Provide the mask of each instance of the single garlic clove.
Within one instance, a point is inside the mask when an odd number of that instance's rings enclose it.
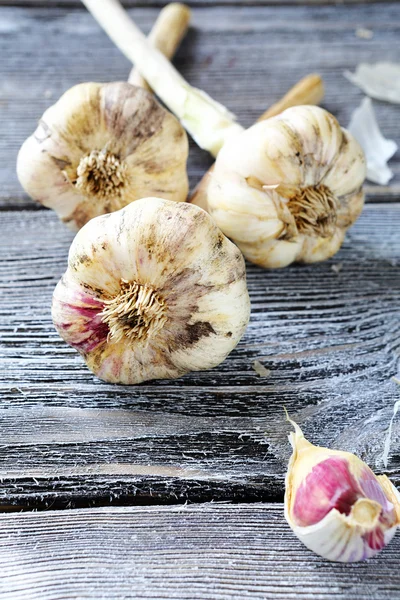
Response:
[[[26,192],[46,206],[55,210],[61,219],[75,231],[95,216],[117,210],[138,199],[156,194],[170,200],[185,202],[188,191],[188,180],[186,170],[188,143],[186,133],[175,117],[159,105],[150,92],[123,82],[106,84],[90,83],[79,84],[69,90],[52,106],[44,114],[34,134],[26,140],[19,152],[17,163],[17,171],[19,179]]]
[[[81,353],[90,369],[100,378],[109,382],[132,384],[155,378],[176,378],[190,371],[209,369],[218,365],[236,345],[244,332],[249,319],[250,308],[243,257],[238,248],[223,235],[205,211],[187,203],[177,203],[157,198],[146,198],[133,203],[119,211],[93,219],[78,232],[70,248],[68,268],[54,292],[52,311],[55,327],[63,339]]]
[[[288,109],[278,116],[257,124],[238,134],[235,140],[226,144],[218,155],[208,190],[208,205],[210,213],[223,232],[235,241],[249,260],[267,268],[283,267],[295,261],[312,262],[324,260],[335,254],[341,245],[347,228],[354,223],[362,209],[364,197],[362,187],[366,171],[364,155],[359,145],[349,133],[342,129],[336,119],[325,110],[315,106],[299,106]]]
[[[289,439],[293,448],[286,478],[285,509],[285,517],[295,534],[310,550],[331,561],[352,562],[364,560],[375,555],[389,543],[400,523],[400,495],[386,476],[376,476],[368,466],[353,454],[315,446],[306,440],[300,428],[291,421],[295,428],[295,432],[290,434]]]

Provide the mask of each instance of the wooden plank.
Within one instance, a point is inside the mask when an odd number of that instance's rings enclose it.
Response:
[[[261,6],[294,5],[337,5],[339,0],[189,0],[185,3],[192,7],[225,6],[242,6],[246,7]],[[45,5],[52,7],[67,6],[76,7],[80,7],[80,0],[0,0],[0,6],[40,7]],[[161,7],[165,5],[165,0],[120,0],[125,7],[133,7],[137,8],[148,7]],[[387,0],[340,0],[340,4],[344,5],[378,3],[387,3]],[[397,0],[388,0],[396,3]]]
[[[0,551],[2,559],[2,576],[0,582],[0,599],[5,600],[59,600],[63,598],[108,599],[123,599],[144,598],[154,600],[166,599],[237,600],[244,598],[255,600],[296,600],[300,598],[311,600],[393,600],[400,596],[400,576],[398,566],[400,535],[379,555],[367,562],[345,565],[324,561],[306,549],[294,536],[283,518],[283,505],[259,504],[225,505],[205,504],[170,507],[116,508],[0,515]]]
[[[354,70],[359,62],[385,60],[399,61],[400,3],[384,3],[378,5],[336,6],[285,6],[221,7],[209,6],[193,10],[193,27],[177,55],[176,64],[192,84],[206,90],[233,110],[245,126],[250,125],[267,105],[275,101],[302,76],[311,71],[320,72],[326,81],[327,91],[325,104],[346,126],[352,112],[362,99],[363,93],[344,78],[343,73],[346,69]],[[0,63],[0,206],[32,206],[32,202],[22,191],[15,175],[15,157],[22,142],[34,129],[43,111],[74,83],[91,80],[107,81],[126,78],[130,68],[129,63],[109,41],[89,14],[81,8],[3,8],[0,13],[0,55],[8,58]],[[374,101],[379,122],[385,135],[400,142],[400,123],[397,106]],[[388,187],[368,185],[369,199],[373,201],[395,200],[400,194],[400,153],[390,162],[396,176]],[[191,144],[189,167],[191,184],[195,185],[212,160],[207,155]],[[159,10],[155,8],[138,8],[132,12],[141,28],[148,32]],[[370,40],[360,39],[355,32],[361,26],[372,30],[374,35]]]
[[[103,384],[90,373],[77,353],[60,340],[53,328],[50,315],[51,294],[66,265],[67,252],[72,236],[50,211],[3,211],[0,223],[0,326],[2,334],[0,357],[1,402],[0,413],[0,504],[33,507],[112,503],[224,499],[249,500],[282,498],[283,480],[290,451],[283,411],[284,404],[313,442],[356,452],[378,472],[382,472],[383,442],[399,388],[390,378],[398,372],[400,349],[399,323],[400,289],[400,203],[387,205],[371,204],[349,234],[343,248],[334,259],[315,266],[295,266],[279,271],[265,271],[249,265],[248,282],[252,303],[252,319],[243,340],[223,364],[214,370],[187,375],[179,380],[151,382],[129,387]],[[394,421],[392,449],[387,473],[400,485],[400,421]],[[256,359],[272,372],[268,378],[260,378],[252,367]]]

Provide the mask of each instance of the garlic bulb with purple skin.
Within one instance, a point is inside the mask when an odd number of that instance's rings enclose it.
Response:
[[[70,248],[68,268],[54,291],[52,310],[54,324],[61,337],[80,352],[90,369],[101,379],[112,383],[133,384],[152,379],[179,377],[190,371],[210,369],[222,362],[238,342],[246,328],[250,313],[250,304],[247,290],[244,260],[238,248],[223,235],[206,212],[187,203],[177,203],[157,198],[146,198],[133,203],[119,211],[93,219],[78,232]]]
[[[299,426],[290,420],[296,431],[290,434],[289,439],[293,449],[286,478],[285,509],[285,518],[297,537],[311,550],[328,560],[342,562],[355,562],[367,559],[375,555],[387,545],[393,537],[400,522],[400,494],[386,476],[376,476],[362,460],[348,452],[337,451],[315,446],[306,440]]]

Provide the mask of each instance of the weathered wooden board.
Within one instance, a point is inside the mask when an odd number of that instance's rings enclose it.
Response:
[[[50,322],[51,292],[64,269],[71,236],[51,212],[39,209],[22,191],[14,174],[17,150],[46,107],[70,86],[81,81],[124,79],[131,68],[76,0],[0,0],[0,36],[0,336],[0,513],[0,600],[59,600],[66,598],[192,598],[216,600],[256,599],[394,600],[400,597],[399,555],[400,536],[377,558],[363,565],[329,564],[304,549],[284,521],[282,504],[243,504],[255,500],[282,500],[285,469],[290,451],[282,406],[301,424],[311,441],[356,452],[378,472],[385,471],[381,460],[385,434],[400,387],[390,379],[399,372],[400,340],[400,158],[391,161],[396,176],[387,188],[368,185],[368,206],[337,257],[316,267],[298,266],[270,273],[249,265],[248,278],[253,310],[249,329],[238,347],[219,368],[173,381],[157,381],[131,387],[106,385],[89,373],[78,355],[59,339]],[[361,4],[356,0],[329,7],[331,0],[305,0],[300,7],[295,0],[193,0],[193,26],[175,61],[188,79],[231,107],[246,126],[305,73],[318,70],[327,82],[326,106],[345,124],[364,95],[342,77],[345,69],[353,70],[360,61],[399,60],[400,3]],[[211,499],[241,501],[241,505],[210,504],[87,509],[6,514],[20,508],[62,508],[98,505],[203,502]],[[126,0],[140,26],[148,32],[164,0]],[[383,134],[400,142],[398,107],[374,101]],[[400,421],[396,418],[387,473],[400,486]],[[211,160],[192,144],[188,170],[194,185]],[[268,378],[260,378],[252,368],[257,359],[271,372]],[[373,39],[360,39],[355,33],[358,26],[373,30]]]
[[[248,125],[302,76],[313,71],[320,72],[326,81],[327,91],[325,105],[346,126],[352,112],[361,101],[363,93],[344,78],[343,73],[346,69],[354,70],[358,63],[385,60],[400,61],[400,3],[384,3],[371,5],[229,7],[210,6],[194,9],[191,29],[176,58],[176,64],[192,84],[206,90],[233,110],[244,125]],[[125,79],[130,69],[129,63],[111,43],[84,8],[0,8],[0,15],[0,199],[0,206],[33,206],[18,184],[15,172],[16,155],[23,140],[35,129],[37,121],[46,108],[73,84],[90,80],[108,81]],[[378,119],[384,134],[400,142],[400,123],[397,106],[374,101]],[[400,194],[400,157],[398,153],[391,163],[396,176],[388,187],[368,186],[369,200],[395,200]],[[189,163],[190,183],[195,184],[210,163],[210,158],[192,144]],[[159,12],[157,8],[138,8],[130,12],[147,33]],[[373,30],[373,38],[368,40],[356,36],[358,26]]]
[[[0,417],[0,498],[3,506],[59,506],[111,502],[170,502],[186,500],[282,498],[284,476],[289,450],[283,410],[284,404],[314,442],[358,452],[375,469],[381,473],[383,444],[394,402],[399,396],[399,387],[390,379],[398,370],[400,343],[400,204],[369,204],[356,226],[350,231],[342,251],[333,259],[321,264],[268,272],[249,265],[248,281],[253,311],[248,331],[235,351],[215,370],[188,375],[179,380],[150,382],[137,386],[125,387],[101,383],[89,372],[76,352],[61,342],[51,324],[50,309],[52,290],[65,268],[71,235],[50,211],[2,211],[0,226],[0,325],[2,333],[0,363],[1,396]],[[395,482],[400,483],[400,422],[395,420],[393,442],[388,472]],[[268,378],[260,378],[252,368],[256,359],[272,371]]]
[[[261,6],[294,5],[332,5],[343,4],[351,5],[352,4],[359,4],[387,2],[387,0],[189,0],[184,3],[192,7],[225,6],[233,6],[237,5],[246,7]],[[65,6],[80,7],[80,0],[0,0],[0,5],[29,7],[42,6],[44,3],[52,7]],[[146,7],[160,7],[166,4],[165,0],[120,0],[125,7],[133,7],[137,8]],[[389,1],[395,2],[398,0],[390,0]]]
[[[283,505],[259,504],[224,505],[206,504],[193,506],[133,508],[111,508],[0,515],[0,554],[2,561],[2,576],[0,580],[0,599],[5,600],[58,600],[66,598],[121,600],[144,598],[154,600],[168,599],[235,600],[250,598],[254,600],[292,600],[300,598],[322,600],[394,600],[400,597],[400,575],[398,567],[400,535],[378,556],[365,563],[346,565],[324,561],[307,550],[294,536],[283,518]]]

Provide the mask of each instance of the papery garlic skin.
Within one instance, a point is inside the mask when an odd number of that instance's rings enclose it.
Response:
[[[218,155],[209,186],[207,199],[209,212],[223,232],[238,245],[248,260],[267,268],[284,267],[295,261],[310,263],[327,259],[335,254],[342,244],[346,230],[353,224],[362,211],[364,199],[362,185],[365,179],[366,169],[363,151],[354,138],[344,130],[330,113],[316,106],[297,106],[288,109],[278,116],[256,124],[226,143]]]
[[[177,203],[157,198],[146,198],[133,203],[120,211],[93,219],[78,232],[70,248],[68,269],[54,291],[52,311],[54,324],[61,337],[81,353],[90,369],[101,379],[112,383],[133,384],[156,378],[176,378],[188,372],[213,368],[223,361],[236,345],[246,329],[250,313],[250,304],[247,290],[244,260],[238,248],[223,235],[206,212],[187,203]]]
[[[366,177],[368,180],[381,185],[387,185],[394,175],[387,163],[390,158],[396,153],[398,147],[394,140],[385,139],[379,128],[372,102],[370,98],[364,98],[360,105],[355,110],[352,114],[350,122],[348,126],[348,130],[360,144],[365,154],[367,166],[367,172]]]
[[[117,210],[138,199],[155,195],[178,202],[186,201],[188,190],[186,167],[188,152],[188,142],[186,133],[176,118],[163,108],[149,92],[124,82],[106,84],[92,83],[79,84],[70,89],[52,106],[44,113],[34,134],[26,140],[20,150],[17,161],[17,173],[22,186],[31,197],[57,212],[58,216],[73,230],[77,230],[94,217]]]
[[[290,434],[289,439],[293,448],[286,478],[285,507],[285,518],[297,537],[311,550],[328,560],[342,562],[357,562],[372,557],[385,547],[393,537],[400,522],[400,494],[386,476],[376,476],[368,466],[353,454],[315,446],[306,440],[300,428],[291,421],[295,428],[295,432]]]

